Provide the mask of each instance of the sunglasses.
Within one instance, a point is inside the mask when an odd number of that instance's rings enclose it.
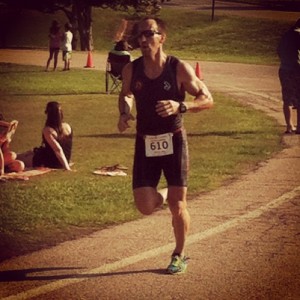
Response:
[[[140,32],[137,37],[140,38],[143,36],[147,38],[153,37],[156,34],[161,35],[161,33],[157,31],[149,30],[145,30],[141,32]]]

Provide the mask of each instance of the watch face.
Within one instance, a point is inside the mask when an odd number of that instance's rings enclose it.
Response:
[[[181,101],[179,108],[180,113],[184,113],[188,110],[187,109],[186,105],[182,102]]]

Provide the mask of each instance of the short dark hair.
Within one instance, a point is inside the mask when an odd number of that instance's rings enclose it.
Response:
[[[142,19],[137,23],[137,28],[139,24],[145,21],[149,20],[153,20],[157,23],[158,27],[158,28],[160,32],[165,34],[167,31],[167,27],[166,22],[159,18],[155,17],[148,17],[150,16],[146,17]]]
[[[67,30],[71,30],[72,28],[71,22],[70,24],[68,21],[65,25],[65,29]]]
[[[128,41],[129,44],[132,49],[136,49],[139,48],[138,40],[137,38],[138,34],[138,30],[139,24],[145,21],[149,20],[153,20],[157,23],[159,32],[165,34],[166,34],[167,30],[167,26],[165,22],[161,19],[156,17],[150,17],[148,16],[141,19],[133,24],[130,37]]]
[[[114,50],[119,51],[128,51],[128,45],[126,41],[122,40],[120,41],[118,41],[115,45]]]

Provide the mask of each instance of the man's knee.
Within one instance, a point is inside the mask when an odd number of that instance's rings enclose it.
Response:
[[[178,217],[182,216],[182,215],[187,209],[187,204],[185,200],[175,201],[173,201],[169,200],[169,208],[171,212],[174,217]]]
[[[16,157],[17,157],[16,153],[12,151],[9,151],[4,153],[4,157],[5,165],[8,165],[15,161]]]
[[[157,192],[155,188],[149,187],[141,187],[143,188],[138,188],[134,189],[134,198],[135,204],[138,210],[144,215],[149,215],[153,213],[153,212],[157,207],[159,202],[159,198],[160,196]]]

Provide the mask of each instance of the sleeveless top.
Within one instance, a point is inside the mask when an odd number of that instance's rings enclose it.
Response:
[[[57,158],[54,152],[51,147],[43,136],[43,144],[45,145],[43,166],[53,168],[62,168],[62,166],[60,162]],[[72,149],[73,129],[70,134],[71,135],[60,137],[58,137],[57,141],[60,145],[62,148],[66,158],[68,162],[70,162]]]
[[[137,123],[136,127],[138,134],[143,135],[147,134],[152,135],[156,135],[175,131],[182,127],[182,118],[181,114],[172,115],[167,117],[160,117],[155,110],[156,103],[161,100],[172,100],[180,102],[184,101],[185,95],[178,90],[177,82],[176,69],[179,60],[172,56],[168,56],[164,68],[161,75],[154,79],[150,79],[144,74],[143,57],[141,57],[133,61],[133,68],[131,84],[131,90],[135,98],[137,115],[136,117]]]

